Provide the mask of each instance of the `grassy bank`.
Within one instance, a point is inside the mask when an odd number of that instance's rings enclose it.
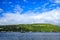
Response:
[[[60,32],[60,26],[49,24],[21,24],[19,25],[10,25],[0,26],[0,31],[7,31],[20,32]]]

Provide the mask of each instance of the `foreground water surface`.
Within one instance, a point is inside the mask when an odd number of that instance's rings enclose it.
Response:
[[[28,32],[24,33],[16,32],[0,32],[0,40],[60,40],[60,33],[47,33],[35,32],[30,33]]]

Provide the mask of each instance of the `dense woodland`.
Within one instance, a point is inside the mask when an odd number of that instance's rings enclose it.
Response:
[[[60,26],[49,24],[21,24],[17,25],[8,25],[0,26],[0,32],[5,32],[3,31],[8,32],[60,32]]]

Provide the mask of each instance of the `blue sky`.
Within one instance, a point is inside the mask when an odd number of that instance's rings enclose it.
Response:
[[[0,0],[0,9],[1,7],[4,11],[5,12],[10,11],[11,12],[15,12],[13,11],[15,6],[18,5],[23,9],[23,12],[25,12],[29,10],[33,11],[34,10],[36,9],[37,10],[36,11],[40,12],[49,11],[54,9],[58,6],[59,8],[60,5],[55,3],[48,0]],[[39,8],[37,9],[35,8]],[[45,10],[44,11],[44,9],[45,9]]]
[[[25,24],[38,23],[47,23],[58,24],[59,26],[60,22],[60,17],[59,19],[60,15],[60,11],[59,13],[60,9],[60,0],[0,0],[0,25],[4,25],[15,24]]]

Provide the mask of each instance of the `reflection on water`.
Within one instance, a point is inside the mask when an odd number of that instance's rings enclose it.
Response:
[[[60,40],[60,33],[29,33],[25,32],[27,33],[14,32],[0,32],[0,40]]]

